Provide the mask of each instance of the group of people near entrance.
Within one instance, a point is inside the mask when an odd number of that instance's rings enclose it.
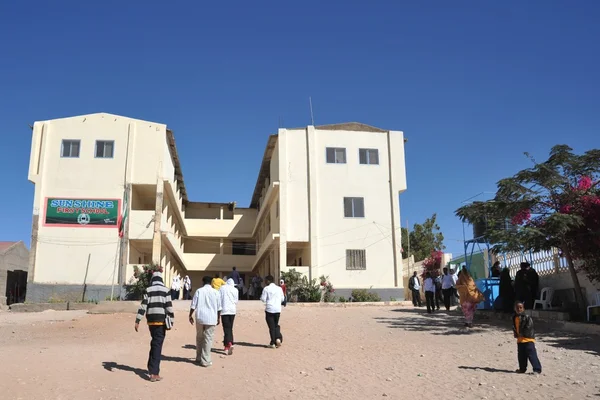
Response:
[[[513,332],[518,344],[517,348],[519,368],[516,372],[523,373],[527,371],[528,360],[531,364],[534,373],[541,373],[542,369],[535,347],[535,337],[532,317],[525,313],[525,309],[532,309],[538,292],[539,284],[539,276],[527,261],[522,263],[513,283],[508,268],[500,269],[500,262],[496,262],[492,268],[492,277],[500,279],[500,285],[496,308],[500,308],[507,312],[514,312],[513,319]],[[465,327],[472,328],[475,312],[478,304],[484,300],[484,296],[478,288],[468,269],[464,268],[455,274],[447,268],[443,268],[443,275],[434,278],[429,271],[424,275],[423,288],[425,295],[427,312],[432,313],[440,309],[439,294],[443,295],[444,307],[449,311],[452,302],[457,295],[465,320]],[[421,298],[421,283],[416,270],[408,282],[414,307],[422,307]]]
[[[196,363],[203,367],[208,367],[212,366],[211,355],[211,350],[216,329],[218,325],[223,325],[223,341],[224,353],[232,356],[235,342],[233,332],[234,324],[239,298],[239,290],[235,282],[236,274],[235,267],[230,277],[225,280],[220,278],[207,276],[203,278],[203,286],[196,291],[192,299],[189,315],[189,322],[196,327]],[[163,284],[162,272],[153,272],[150,285],[146,290],[135,320],[135,330],[138,331],[141,320],[146,317],[151,337],[150,351],[147,365],[150,382],[156,382],[162,380],[160,373],[160,364],[163,345],[167,331],[172,329],[175,317],[172,300],[172,291]],[[282,306],[286,302],[284,291],[281,286],[275,285],[273,276],[266,276],[265,281],[265,286],[262,290],[260,298],[265,305],[265,318],[269,331],[271,348],[280,348],[283,342],[283,337],[279,323]]]

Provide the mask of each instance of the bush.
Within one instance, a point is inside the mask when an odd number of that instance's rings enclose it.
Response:
[[[125,285],[125,289],[127,294],[127,300],[138,300],[142,299],[145,289],[150,286],[151,277],[154,272],[163,272],[162,266],[155,264],[144,265],[141,270],[138,266],[134,266],[134,278],[130,284]]]
[[[348,300],[344,297],[339,297],[338,300],[340,303],[346,303],[347,301]]]
[[[351,296],[354,302],[380,302],[381,300],[380,296],[376,293],[370,292],[368,290],[364,289],[355,289],[351,291]]]
[[[326,302],[331,302],[335,301],[333,285],[328,281],[328,277],[322,276],[319,279],[319,284],[317,283],[317,279],[308,280],[308,278],[301,273],[292,268],[287,272],[282,272],[281,277],[285,282],[287,289],[288,296],[290,301],[303,302],[319,302],[322,300]]]

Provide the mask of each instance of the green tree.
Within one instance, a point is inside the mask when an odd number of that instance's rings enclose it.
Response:
[[[408,258],[408,251],[410,247],[410,255],[414,256],[415,261],[421,261],[431,256],[432,252],[445,249],[443,242],[444,240],[444,236],[442,232],[440,232],[440,228],[436,221],[438,215],[434,213],[431,218],[427,218],[423,224],[414,224],[413,229],[410,234],[406,228],[401,228],[401,236],[403,252],[403,258]],[[408,242],[409,237],[410,239],[410,246]]]
[[[600,195],[598,178],[600,174],[600,150],[591,150],[581,155],[574,154],[571,148],[565,145],[558,145],[552,148],[548,160],[538,164],[529,154],[525,153],[533,162],[533,167],[521,171],[512,177],[500,180],[497,184],[497,191],[494,199],[484,202],[475,202],[460,208],[455,212],[458,217],[473,224],[483,224],[487,225],[486,238],[494,245],[493,250],[497,253],[515,251],[537,251],[558,248],[566,258],[579,305],[584,310],[586,302],[582,294],[574,260],[584,261],[583,269],[592,280],[600,278]]]

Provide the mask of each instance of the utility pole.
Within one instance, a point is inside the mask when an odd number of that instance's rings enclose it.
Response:
[[[407,227],[407,236],[408,250],[407,248],[408,257],[409,277],[411,272],[410,263],[411,258],[410,251],[410,235],[409,226],[409,222],[408,220],[406,221]]]

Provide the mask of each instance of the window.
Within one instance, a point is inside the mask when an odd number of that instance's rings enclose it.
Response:
[[[276,217],[279,218],[279,200],[277,200],[276,205]]]
[[[346,249],[346,270],[366,270],[366,250]]]
[[[336,163],[345,164],[346,162],[346,149],[344,148],[326,148],[326,162],[329,163]]]
[[[379,164],[378,151],[377,149],[359,149],[359,160],[360,164],[370,164],[375,165]]]
[[[114,148],[114,141],[96,141],[96,146],[95,157],[98,158],[113,158]]]
[[[80,140],[63,140],[62,143],[61,153],[61,157],[66,158],[78,158],[80,153]]]
[[[232,254],[235,255],[256,255],[256,248],[254,244],[255,243],[233,241],[232,244]]]
[[[365,214],[364,213],[364,198],[360,197],[344,197],[344,216],[347,218],[364,218]]]

